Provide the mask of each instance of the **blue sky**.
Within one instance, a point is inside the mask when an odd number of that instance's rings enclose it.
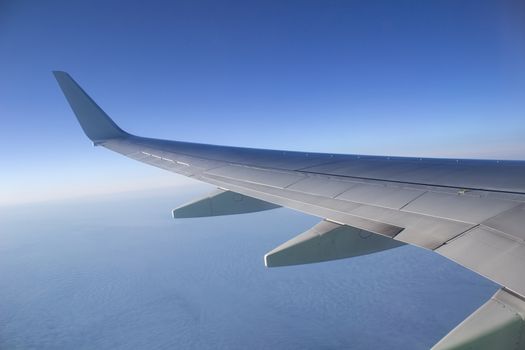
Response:
[[[0,174],[0,205],[166,185],[190,184],[189,180],[129,160],[102,149],[93,149],[82,133],[50,73],[54,69],[68,71],[118,124],[132,133],[154,137],[243,146],[347,153],[525,159],[525,4],[521,1],[170,1],[163,2],[101,1],[7,1],[0,2],[0,140],[3,150],[3,170]]]

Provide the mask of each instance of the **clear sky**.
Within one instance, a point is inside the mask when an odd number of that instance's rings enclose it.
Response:
[[[94,149],[84,136],[51,74],[52,69],[69,72],[115,121],[130,132],[144,136],[255,147],[351,153],[458,157],[525,159],[525,3],[521,1],[183,1],[154,2],[110,1],[0,1],[0,141],[3,151],[0,179],[0,205],[122,190],[191,183],[181,177],[127,159],[103,149]]]

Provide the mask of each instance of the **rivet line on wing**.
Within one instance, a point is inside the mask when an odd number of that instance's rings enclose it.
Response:
[[[153,154],[143,151],[140,152],[143,154],[149,156],[166,161],[173,162],[171,163],[176,163],[180,165],[187,166],[189,167],[190,165],[189,164],[184,162],[178,161],[163,157]]]

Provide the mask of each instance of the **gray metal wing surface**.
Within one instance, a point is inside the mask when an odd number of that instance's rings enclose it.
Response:
[[[255,149],[153,139],[132,135],[119,128],[90,98],[66,72],[53,72],[85,133],[94,143],[138,161],[215,185],[221,189],[218,197],[207,197],[205,203],[192,203],[190,207],[174,211],[174,216],[186,217],[198,208],[198,213],[224,213],[249,212],[283,206],[322,218],[324,224],[267,254],[265,261],[269,267],[350,257],[396,247],[402,244],[410,244],[434,251],[500,284],[505,297],[493,299],[506,306],[519,321],[519,327],[510,329],[506,322],[502,327],[501,309],[490,307],[487,316],[466,319],[476,328],[479,322],[494,320],[496,330],[505,329],[507,333],[483,331],[483,336],[498,342],[499,336],[508,339],[520,349],[525,348],[525,339],[521,340],[525,290],[525,162],[512,161],[416,158],[312,153]],[[459,327],[437,344],[435,349],[484,348],[479,345],[480,333],[463,331]],[[208,207],[214,204],[231,205],[231,209],[218,210]],[[368,239],[360,250],[360,242],[367,239],[363,232],[378,238],[372,242]],[[239,200],[245,200],[244,210],[239,209]]]

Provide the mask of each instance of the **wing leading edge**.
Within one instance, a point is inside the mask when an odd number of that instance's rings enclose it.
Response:
[[[512,161],[463,160],[328,154],[265,150],[152,139],[132,135],[119,128],[66,72],[53,72],[58,82],[85,133],[94,143],[136,160],[218,186],[222,192],[176,210],[173,215],[183,217],[231,214],[264,210],[283,205],[329,221],[270,252],[266,257],[275,257],[275,266],[322,261],[371,253],[396,247],[406,243],[432,250],[502,285],[505,298],[497,297],[472,318],[494,325],[481,334],[472,331],[470,324],[459,326],[439,343],[440,349],[461,347],[467,344],[478,344],[481,336],[487,344],[504,333],[493,331],[504,329],[514,334],[516,325],[525,327],[523,318],[525,287],[522,270],[525,260],[525,162]],[[515,308],[513,322],[508,322],[509,315],[504,315],[491,305],[502,300]],[[381,239],[361,240],[369,234],[381,235]],[[329,225],[331,230],[316,229]]]

